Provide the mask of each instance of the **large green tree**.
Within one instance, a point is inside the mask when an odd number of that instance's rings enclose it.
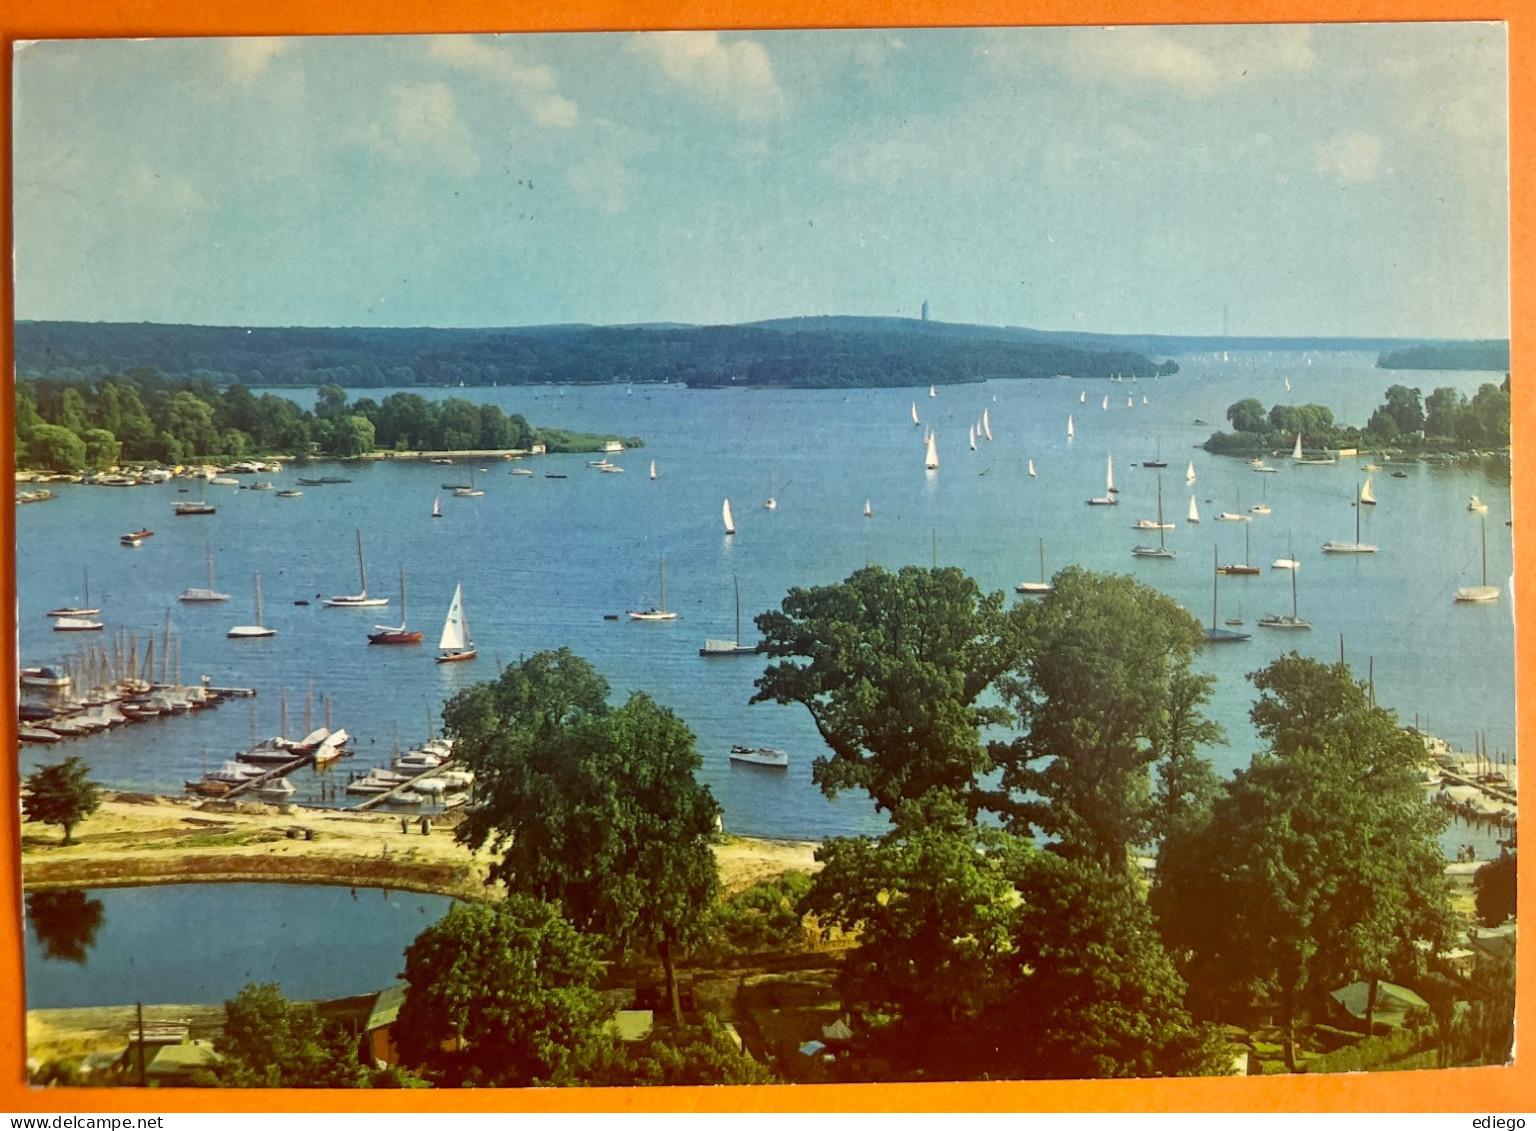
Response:
[[[27,444],[27,453],[29,462],[56,472],[77,472],[85,466],[87,453],[86,444],[71,430],[51,424],[41,423],[32,427],[30,439]]]
[[[1241,1006],[1248,994],[1267,998],[1279,1005],[1288,1067],[1295,1068],[1294,1020],[1309,1000],[1351,978],[1370,980],[1372,1007],[1379,980],[1422,970],[1423,955],[1444,942],[1448,919],[1442,857],[1436,838],[1445,818],[1425,802],[1415,771],[1424,754],[1420,739],[1401,730],[1390,712],[1374,707],[1343,664],[1330,666],[1292,653],[1251,676],[1262,693],[1250,715],[1267,747],[1223,789],[1206,823],[1171,834],[1162,846],[1152,898],[1165,938],[1194,989],[1202,1009],[1212,1014]]]
[[[779,611],[764,612],[755,620],[764,637],[763,650],[775,660],[758,680],[752,702],[802,703],[808,710],[831,752],[813,761],[812,778],[829,797],[849,787],[866,789],[879,808],[893,811],[933,790],[946,791],[977,805],[975,780],[994,769],[978,728],[1010,721],[1010,713],[1000,705],[981,703],[984,691],[1017,661],[1023,641],[1024,614],[1005,609],[1003,593],[984,594],[974,580],[957,569],[906,567],[894,574],[872,565],[836,585],[789,591]]]
[[[1056,838],[1062,854],[1086,857],[1115,872],[1129,868],[1129,850],[1149,843],[1192,810],[1198,812],[1215,788],[1214,777],[1197,747],[1220,740],[1221,730],[1202,714],[1214,680],[1192,670],[1193,657],[1204,641],[1200,623],[1168,597],[1128,577],[1098,574],[1073,566],[1054,577],[1054,590],[1028,609],[1027,646],[1015,671],[999,681],[1000,692],[1017,715],[1022,733],[1014,741],[992,743],[992,757],[1003,770],[993,804],[1014,831],[1026,836],[1037,830]]]
[[[41,766],[24,780],[22,791],[22,810],[26,820],[63,826],[63,845],[72,844],[71,834],[73,827],[98,809],[101,802],[99,790],[89,777],[89,769],[79,757],[71,756],[60,763]]]
[[[406,993],[394,1030],[402,1059],[443,1084],[493,1086],[567,1085],[577,1083],[605,1065],[613,1053],[613,1039],[603,1029],[611,1010],[595,989],[600,970],[593,943],[563,919],[555,905],[515,893],[496,903],[457,905],[419,936],[405,951]]]
[[[477,774],[477,798],[456,836],[476,849],[488,842],[500,856],[489,875],[510,890],[557,902],[575,925],[620,947],[654,948],[663,965],[675,1014],[681,1014],[674,963],[705,939],[718,890],[717,868],[710,842],[720,810],[713,797],[694,777],[701,764],[692,733],[675,715],[638,692],[616,710],[607,705],[608,684],[585,661],[565,650],[539,653],[505,670],[495,683],[479,685],[457,695],[444,710],[447,729],[456,739],[455,754]]]
[[[327,1026],[308,1004],[289,1002],[277,984],[251,984],[224,1003],[225,1017],[222,1031],[213,1044],[221,1059],[211,1070],[217,1083],[226,1087],[313,1088],[360,1087],[368,1076],[360,1062],[356,1037],[341,1026]]]

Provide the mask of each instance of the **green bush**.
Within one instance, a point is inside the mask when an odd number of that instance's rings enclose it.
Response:
[[[1309,1063],[1308,1072],[1325,1073],[1362,1071],[1380,1067],[1396,1059],[1402,1058],[1434,1044],[1438,1032],[1432,1025],[1415,1029],[1402,1028],[1387,1035],[1363,1039],[1358,1044],[1316,1057]]]
[[[717,913],[718,941],[731,948],[746,951],[782,948],[802,944],[805,937],[801,914],[796,907],[810,889],[812,882],[809,875],[794,870],[775,879],[754,885],[722,902]]]

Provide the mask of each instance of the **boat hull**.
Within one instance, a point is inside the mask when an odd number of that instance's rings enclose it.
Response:
[[[1378,552],[1378,547],[1374,545],[1352,542],[1329,542],[1322,545],[1323,553],[1350,554],[1369,554]]]
[[[789,765],[789,757],[787,752],[771,748],[748,748],[736,746],[730,750],[730,760],[734,763],[781,769],[787,769]]]
[[[1310,622],[1295,616],[1277,615],[1260,618],[1257,623],[1259,627],[1284,630],[1309,630],[1313,627]]]
[[[1501,592],[1497,587],[1489,586],[1464,587],[1455,591],[1454,598],[1459,603],[1477,603],[1490,602],[1499,600]]]
[[[436,663],[452,663],[469,661],[475,659],[478,653],[476,649],[469,649],[464,651],[441,654],[436,659]]]
[[[382,631],[369,634],[368,638],[369,644],[386,645],[406,645],[421,644],[424,632]]]
[[[227,631],[226,637],[239,639],[272,637],[276,635],[276,630],[262,626],[248,625],[238,625]]]

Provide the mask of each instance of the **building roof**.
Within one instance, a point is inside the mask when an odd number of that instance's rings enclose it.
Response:
[[[1374,1016],[1376,1020],[1389,1025],[1399,1025],[1408,1011],[1416,1008],[1429,1012],[1430,1006],[1420,995],[1405,987],[1387,982],[1379,982]],[[1370,984],[1361,980],[1331,992],[1330,996],[1352,1015],[1361,1019],[1365,1017],[1369,996]]]
[[[184,1044],[166,1045],[153,1050],[152,1059],[145,1065],[145,1076],[151,1078],[162,1078],[181,1075],[216,1063],[220,1058],[208,1041],[193,1040]]]
[[[631,1043],[642,1040],[650,1034],[654,1026],[654,1010],[617,1010],[604,1026],[605,1030],[614,1034],[622,1041]]]
[[[364,1027],[366,1032],[370,1032],[391,1024],[397,1019],[400,1009],[403,1004],[408,984],[400,981],[381,991],[375,1000]]]

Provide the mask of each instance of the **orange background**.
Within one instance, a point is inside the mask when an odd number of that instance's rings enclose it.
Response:
[[[1512,371],[1528,374],[1532,350],[1533,219],[1533,119],[1536,115],[1536,3],[1531,0],[1491,0],[1476,6],[1432,0],[1038,0],[946,0],[940,8],[896,0],[742,0],[713,4],[690,0],[542,0],[518,10],[482,0],[378,0],[352,4],[265,0],[258,12],[245,0],[10,0],[0,7],[4,77],[0,92],[0,147],[6,167],[0,210],[6,269],[0,273],[0,339],[5,373],[12,373],[11,189],[11,43],[42,38],[634,29],[1361,21],[1482,19],[1510,23]],[[22,1112],[426,1111],[883,1110],[1111,1111],[1258,1110],[1463,1111],[1506,1114],[1536,1110],[1536,1053],[1531,1035],[1536,978],[1529,946],[1521,954],[1517,1032],[1526,1050],[1522,1066],[1430,1072],[1172,1081],[810,1086],[771,1088],[377,1092],[239,1092],[204,1090],[68,1089],[32,1090],[26,1086],[19,870],[10,847],[18,843],[16,764],[6,757],[0,778],[0,842],[8,856],[0,872],[0,913],[0,1110]],[[1513,383],[1513,428],[1518,452],[1532,451],[1536,404],[1531,385],[1517,377]],[[15,688],[14,601],[0,600],[0,686]],[[1523,458],[1515,461],[1515,542],[1523,546],[1530,523],[1522,506],[1531,476]],[[0,546],[6,547],[1,592],[14,589],[14,510],[0,509]],[[1523,618],[1516,628],[1520,672],[1533,669],[1534,635]],[[1528,569],[1517,576],[1516,605],[1536,610],[1536,582]],[[1521,678],[1518,734],[1531,734],[1536,708]],[[1536,897],[1528,865],[1521,874],[1521,900],[1530,909]],[[13,434],[8,419],[0,431],[8,458]],[[6,721],[6,742],[13,743],[13,721]]]

